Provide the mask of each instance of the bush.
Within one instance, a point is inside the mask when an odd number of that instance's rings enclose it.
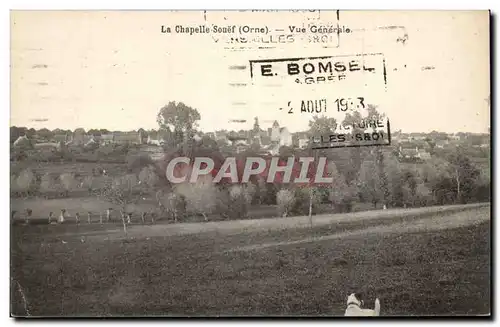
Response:
[[[288,216],[292,209],[295,203],[295,195],[293,191],[287,189],[283,189],[277,192],[277,196],[278,214],[285,217]]]
[[[153,166],[149,166],[142,168],[142,169],[139,174],[139,180],[144,187],[152,188],[156,187],[159,183],[159,178]]]
[[[295,200],[291,209],[291,214],[298,215],[309,215],[309,210],[311,193],[311,188],[306,188],[300,187],[302,188],[297,188],[293,191]],[[312,188],[313,195],[312,204],[313,212],[316,207],[321,203],[321,193],[317,191],[317,188]]]
[[[68,196],[71,192],[76,190],[77,188],[77,181],[74,176],[73,174],[67,173],[62,173],[60,177],[61,184],[66,196]]]
[[[53,177],[48,173],[46,173],[42,176],[40,186],[40,192],[47,195],[55,190],[55,181]]]
[[[205,221],[209,221],[207,215],[211,213],[216,207],[216,194],[217,196],[216,188],[212,182],[212,177],[208,175],[198,179],[197,183],[190,183],[188,182],[176,185],[174,192],[184,197],[186,202],[186,206],[187,212],[194,214],[200,214],[204,217]]]
[[[186,206],[187,204],[185,198],[181,195],[174,193],[169,193],[165,195],[166,202],[164,205],[167,210],[168,218],[172,219],[177,222],[185,217],[186,211]]]
[[[30,169],[25,169],[20,173],[16,180],[16,185],[18,188],[19,192],[24,193],[27,195],[34,194],[32,193],[36,192],[37,186],[37,182],[35,173]]]
[[[153,160],[148,156],[150,155],[138,154],[128,155],[127,158],[127,167],[129,171],[129,172],[133,172],[135,173],[140,172],[143,168],[154,164]]]

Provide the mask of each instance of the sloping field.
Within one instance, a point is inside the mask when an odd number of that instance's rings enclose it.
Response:
[[[50,230],[51,226],[14,226],[12,238],[12,312],[18,315],[47,316],[72,315],[343,315],[347,293],[358,291],[364,293],[367,305],[372,307],[375,296],[381,299],[383,315],[423,315],[486,314],[490,312],[490,227],[490,206],[444,208],[385,212],[391,220],[381,220],[382,214],[368,213],[356,222],[357,214],[318,216],[314,222],[320,224],[312,228],[295,228],[304,218],[287,218],[293,222],[284,229],[284,221],[279,219],[269,220],[258,228],[249,221],[251,229],[229,228],[193,232],[194,228],[171,230],[174,226],[133,226],[127,238],[120,240],[118,230],[96,235],[73,226],[65,226],[63,230]],[[150,231],[160,227],[162,236]]]

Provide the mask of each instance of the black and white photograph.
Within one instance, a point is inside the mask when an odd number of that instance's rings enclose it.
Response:
[[[247,10],[10,10],[10,316],[14,318],[151,317],[339,317],[490,317],[492,313],[491,140],[490,12],[486,10]]]

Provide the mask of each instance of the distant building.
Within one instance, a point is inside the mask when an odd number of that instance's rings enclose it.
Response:
[[[431,157],[430,153],[423,149],[419,149],[418,147],[412,148],[402,148],[400,145],[399,150],[399,158],[402,159],[410,159],[429,160]]]
[[[218,130],[220,131],[215,131],[215,140],[218,142],[224,143],[228,145],[232,144],[231,143],[228,138],[228,132],[224,130]]]
[[[99,141],[101,145],[105,145],[112,144],[113,142],[113,134],[109,133],[111,134],[102,134]]]
[[[447,140],[436,140],[435,145],[436,148],[443,148],[447,146],[450,142]]]
[[[307,133],[305,132],[298,132],[300,133],[296,133],[297,145],[300,149],[303,149],[308,147],[309,143],[309,138]]]
[[[273,143],[269,145],[268,145],[263,148],[262,152],[266,154],[272,155],[274,156],[279,154],[279,150],[280,146],[278,143]]]
[[[293,145],[293,141],[292,134],[288,131],[289,130],[285,127],[280,128],[279,123],[275,120],[271,129],[271,143],[275,143],[280,145],[281,146],[291,146]]]
[[[60,143],[67,144],[73,141],[73,136],[69,134],[56,134],[52,137],[52,141],[56,143]]]
[[[20,148],[31,147],[31,141],[26,137],[28,136],[24,135],[22,136],[21,136],[13,143],[14,147]]]
[[[160,133],[160,131],[151,131],[148,133],[148,137],[146,143],[150,145],[163,146],[161,145],[165,144],[165,140],[163,136],[163,133]]]
[[[205,135],[214,140],[216,139],[215,134],[214,132],[208,132],[206,133],[205,134]]]
[[[57,150],[61,148],[62,143],[52,142],[45,142],[43,143],[38,143],[34,145],[34,148],[38,150]]]
[[[118,144],[142,144],[142,133],[133,131],[131,132],[114,132],[113,135],[113,143]]]

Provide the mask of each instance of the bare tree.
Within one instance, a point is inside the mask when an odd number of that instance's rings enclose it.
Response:
[[[63,173],[60,177],[61,183],[63,187],[65,194],[66,197],[70,195],[68,194],[77,188],[77,182],[73,174],[67,173]]]
[[[176,185],[175,192],[185,197],[188,211],[201,214],[204,218],[205,222],[209,220],[207,214],[211,213],[216,208],[216,189],[212,181],[212,176],[206,175],[197,179],[197,183],[184,183]]]
[[[283,189],[277,192],[277,202],[279,213],[279,215],[283,217],[287,217],[290,212],[293,206],[295,199],[294,192],[290,190],[286,189]]]
[[[116,178],[110,183],[106,186],[103,195],[107,200],[120,206],[120,210],[122,214],[122,222],[125,234],[127,233],[127,229],[126,225],[125,214],[124,214],[127,210],[128,205],[137,202],[136,190],[137,192],[138,180],[134,174],[130,174],[125,176]],[[108,214],[110,211],[108,208]]]
[[[16,180],[16,184],[19,189],[20,192],[26,196],[27,196],[35,191],[36,187],[36,176],[34,172],[30,169],[25,169],[20,173]]]

